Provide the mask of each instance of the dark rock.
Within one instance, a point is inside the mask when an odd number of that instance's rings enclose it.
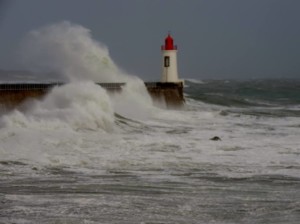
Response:
[[[221,138],[217,136],[215,136],[209,140],[216,141],[221,141]]]

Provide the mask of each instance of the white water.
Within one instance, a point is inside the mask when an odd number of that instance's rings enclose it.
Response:
[[[57,73],[57,77],[71,83],[55,88],[42,100],[29,102],[24,109],[0,116],[0,222],[9,223],[157,223],[267,223],[266,220],[278,220],[278,224],[299,219],[297,213],[299,205],[297,179],[286,179],[281,182],[272,176],[281,175],[292,177],[300,177],[299,148],[300,124],[297,117],[259,117],[234,113],[223,116],[220,112],[226,108],[188,99],[186,107],[182,110],[163,110],[155,108],[141,80],[126,74],[118,68],[110,57],[106,47],[92,40],[89,30],[80,26],[64,22],[33,31],[27,36],[23,46],[27,66],[40,72],[51,71]],[[122,92],[108,95],[106,91],[93,82],[118,82],[122,80],[128,82]],[[210,141],[213,136],[219,136],[223,141]],[[287,191],[286,183],[292,182]]]
[[[47,108],[43,113],[38,106],[27,113],[16,112],[2,118],[2,127],[0,131],[0,160],[1,181],[0,188],[7,192],[2,199],[3,207],[1,220],[6,223],[53,223],[53,219],[66,223],[125,223],[141,223],[145,221],[164,223],[207,223],[254,223],[275,223],[267,220],[277,220],[281,223],[298,220],[299,190],[297,179],[276,179],[277,175],[299,177],[299,121],[295,118],[258,118],[251,116],[220,115],[221,108],[188,100],[185,110],[178,111],[168,110],[157,110],[151,117],[141,121],[129,120],[113,116],[112,107],[106,99],[110,99],[101,88],[90,83],[83,83],[93,92],[94,98],[77,96],[69,101],[68,97],[53,104],[60,110]],[[75,108],[79,105],[84,108],[89,105],[88,110],[81,110],[74,115],[70,108]],[[12,164],[7,165],[1,161],[18,161],[26,165]],[[70,84],[65,94],[72,92],[76,85]],[[56,98],[50,94],[42,103],[51,101]],[[209,141],[215,135],[221,137],[222,141]],[[274,212],[279,213],[274,219]]]
[[[29,32],[22,42],[20,52],[20,57],[25,68],[26,69],[36,71],[38,75],[48,74],[49,72],[57,75],[55,78],[66,81],[75,81],[90,80],[96,82],[122,82],[127,81],[128,77],[124,72],[120,70],[110,57],[107,47],[103,44],[92,39],[90,30],[79,25],[78,25],[65,21],[63,22],[43,27],[39,29]],[[42,77],[46,79],[51,77]]]
[[[1,126],[0,139],[2,139],[0,151],[1,160],[23,160],[27,162],[53,164],[80,164],[85,157],[75,153],[77,149],[89,155],[89,148],[85,148],[87,143],[91,147],[92,153],[99,144],[99,140],[115,142],[112,132],[116,130],[114,113],[136,120],[145,120],[150,118],[156,109],[152,106],[152,101],[142,81],[136,77],[128,75],[119,68],[110,57],[106,46],[92,39],[90,31],[84,27],[66,22],[62,22],[44,27],[30,32],[23,40],[20,52],[25,67],[31,70],[35,70],[37,74],[46,74],[50,72],[56,74],[58,80],[64,80],[71,83],[63,86],[54,88],[43,100],[30,102],[21,111],[17,110],[0,118]],[[98,85],[93,84],[93,82],[127,82],[121,93],[108,93]],[[70,154],[77,158],[70,157]],[[96,136],[96,139],[90,138]]]
[[[89,92],[94,90],[92,98],[81,92],[70,99],[66,97],[55,101],[55,89],[43,102],[38,104],[29,111],[24,113],[16,111],[9,115],[2,117],[2,127],[0,131],[1,153],[1,161],[20,161],[33,166],[63,166],[87,172],[115,170],[138,172],[142,170],[150,172],[157,170],[164,170],[163,174],[166,179],[171,178],[167,172],[183,172],[196,169],[217,173],[221,175],[236,177],[246,177],[263,174],[267,175],[276,174],[299,177],[299,152],[298,139],[300,132],[296,118],[266,118],[258,120],[251,116],[238,117],[233,115],[221,116],[218,109],[189,102],[186,111],[159,110],[149,119],[140,122],[117,118],[114,118],[112,106],[107,95],[100,89],[99,93],[95,95],[99,87],[90,83],[86,83],[81,85],[89,88]],[[71,92],[74,86],[71,84],[65,88],[67,94]],[[217,142],[208,140],[215,136],[219,136],[222,140]]]
[[[226,173],[228,175],[252,175],[263,172],[293,175],[298,176],[299,163],[294,155],[297,154],[299,131],[294,119],[278,118],[259,120],[250,116],[221,116],[219,112],[224,108],[190,100],[184,111],[161,110],[153,107],[152,102],[141,80],[123,73],[115,64],[110,57],[106,47],[91,38],[90,31],[83,27],[66,22],[62,22],[30,32],[24,41],[23,46],[28,66],[42,71],[46,70],[56,72],[71,83],[67,85],[53,89],[43,100],[30,103],[24,111],[16,111],[1,117],[0,141],[1,145],[0,152],[1,160],[22,161],[26,163],[37,165],[69,166],[75,169],[80,168],[95,167],[105,170],[109,169],[126,170],[181,169],[195,169],[208,165],[214,167],[214,172]],[[108,81],[113,82],[125,79],[127,83],[121,94],[116,93],[108,95],[101,87],[91,83],[95,81],[103,82]],[[223,141],[215,142],[208,140],[215,136],[220,136]],[[115,113],[126,118],[115,118]],[[285,166],[293,168],[284,169]]]

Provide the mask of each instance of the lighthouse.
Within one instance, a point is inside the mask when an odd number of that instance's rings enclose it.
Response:
[[[178,79],[177,62],[177,47],[178,46],[174,45],[174,41],[169,32],[168,35],[165,39],[165,45],[161,45],[162,57],[162,82],[169,82],[176,83],[181,82],[183,81]]]

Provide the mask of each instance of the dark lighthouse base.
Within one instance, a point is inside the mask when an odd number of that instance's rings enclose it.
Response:
[[[175,108],[183,106],[185,101],[184,99],[183,90],[183,84],[182,82],[174,83],[170,83],[157,82],[153,83],[145,83],[146,86],[148,91],[154,102],[163,102],[169,108]]]
[[[13,84],[0,84],[0,107],[3,109],[12,109],[22,104],[26,101],[32,99],[37,99],[42,97],[46,95],[53,87],[63,85],[63,83],[47,83],[49,84],[41,83],[15,83]],[[183,106],[184,102],[183,89],[183,82],[175,83],[147,82],[146,82],[145,85],[150,95],[155,103],[159,102],[165,104],[169,108],[179,107]],[[104,88],[109,92],[122,91],[122,87],[126,83],[96,83]]]

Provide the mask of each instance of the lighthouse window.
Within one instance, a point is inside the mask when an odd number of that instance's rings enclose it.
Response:
[[[170,65],[170,57],[169,56],[165,56],[164,59],[164,67],[169,67]]]

